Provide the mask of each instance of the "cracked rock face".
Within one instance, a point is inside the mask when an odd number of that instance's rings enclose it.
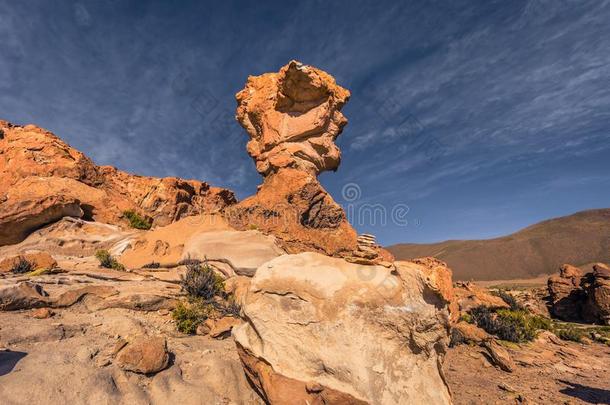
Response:
[[[338,169],[341,154],[334,142],[348,121],[340,111],[349,98],[349,91],[336,84],[334,78],[325,72],[293,60],[278,72],[249,77],[245,88],[236,95],[238,105],[236,118],[248,133],[251,139],[248,143],[247,150],[255,161],[257,169],[264,177],[283,168],[295,168],[316,175],[323,171]]]

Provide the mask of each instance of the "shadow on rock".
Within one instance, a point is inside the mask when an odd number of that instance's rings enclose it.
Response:
[[[14,368],[19,361],[28,354],[24,352],[2,351],[0,353],[0,377],[10,373]]]
[[[558,380],[561,382],[569,386],[560,390],[560,392],[564,394],[577,398],[585,402],[595,404],[610,404],[610,391],[603,389],[585,386],[580,384],[567,381],[563,380]]]

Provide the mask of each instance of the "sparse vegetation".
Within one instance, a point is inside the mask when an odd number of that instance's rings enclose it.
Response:
[[[143,267],[143,268],[150,269],[156,269],[160,268],[160,263],[156,262],[150,262],[152,263],[145,264]]]
[[[127,210],[122,213],[128,220],[132,228],[144,230],[149,230],[153,224],[149,220],[141,216],[133,210]]]
[[[521,310],[501,309],[494,311],[484,306],[480,306],[473,309],[470,313],[475,324],[491,334],[498,336],[500,339],[512,342],[519,343],[525,342],[533,340],[539,330],[553,330],[552,322],[548,319],[540,316],[534,315],[525,310]]]
[[[187,271],[185,276],[182,276],[181,283],[182,287],[190,296],[208,301],[212,300],[216,296],[224,296],[224,282],[222,278],[214,272],[212,268],[205,263],[194,263],[187,265]]]
[[[472,317],[469,313],[462,313],[459,318],[459,322],[460,321],[466,322],[472,324],[474,323],[474,321]]]
[[[583,337],[585,337],[585,332],[573,326],[568,326],[564,328],[557,328],[554,332],[557,336],[563,340],[578,342],[580,342]]]
[[[186,334],[193,334],[196,332],[198,325],[204,322],[211,316],[214,311],[214,307],[210,303],[205,303],[201,300],[196,299],[186,302],[180,302],[171,314],[176,323],[177,330]]]
[[[22,257],[20,257],[18,261],[12,266],[11,271],[12,273],[21,274],[29,273],[35,270],[35,263],[29,261]]]
[[[510,309],[514,311],[522,311],[526,309],[520,304],[519,304],[514,296],[508,292],[504,290],[500,289],[500,290],[496,292],[492,292],[492,294],[496,295],[509,305]]]
[[[234,297],[229,297],[226,301],[224,306],[221,307],[221,312],[223,316],[230,316],[235,318],[239,318],[241,315],[241,306],[235,301]]]
[[[202,263],[198,260],[194,260],[188,259],[187,270],[186,275],[182,277],[181,284],[183,289],[188,295],[186,300],[180,303],[172,313],[174,319],[178,330],[183,333],[192,334],[196,332],[198,326],[209,318],[215,318],[227,316],[239,317],[241,308],[232,297],[225,292],[223,279],[205,262]]]
[[[189,257],[187,257],[187,258],[180,261],[179,264],[180,265],[184,265],[184,266],[201,264],[202,263],[201,260],[197,259],[192,259]]]
[[[106,250],[99,250],[95,252],[95,257],[99,260],[101,267],[108,268],[121,271],[125,271],[125,267],[120,263]]]

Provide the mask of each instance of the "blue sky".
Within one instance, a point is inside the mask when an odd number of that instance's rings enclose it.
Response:
[[[194,2],[97,0],[93,1],[0,0],[0,118],[20,124],[33,123],[51,130],[101,164],[110,164],[141,175],[193,177],[235,190],[241,199],[253,193],[261,180],[244,148],[248,136],[234,120],[235,93],[242,88],[248,75],[276,70],[292,58],[325,69],[353,94],[343,111],[350,121],[338,141],[344,157],[338,172],[322,174],[321,182],[347,210],[359,231],[374,232],[383,244],[497,237],[541,220],[582,210],[610,206],[610,2],[595,0],[515,0],[511,1],[435,0],[406,1]],[[373,221],[364,207],[384,207],[385,222],[378,211]],[[346,191],[357,186],[356,198]]]

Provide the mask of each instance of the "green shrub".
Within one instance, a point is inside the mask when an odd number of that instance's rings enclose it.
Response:
[[[218,275],[217,275],[211,267],[205,263],[193,263],[187,265],[187,270],[186,275],[181,276],[181,283],[182,289],[188,293],[191,297],[200,298],[206,301],[210,301],[216,296],[224,297],[224,280]]]
[[[115,270],[124,271],[125,267],[120,263],[106,250],[96,250],[95,256],[99,261],[101,266],[105,268],[110,268]]]
[[[144,265],[143,268],[150,269],[157,269],[161,267],[160,263],[158,262],[154,262],[154,261]]]
[[[31,262],[21,256],[18,261],[13,265],[10,271],[13,273],[19,274],[23,274],[32,272],[35,268],[35,263]]]
[[[518,303],[516,299],[513,295],[509,293],[504,290],[499,290],[498,292],[494,294],[501,298],[502,300],[508,304],[511,310],[516,311],[520,311],[525,309],[522,305]]]
[[[185,303],[181,301],[172,312],[172,316],[176,323],[177,330],[186,334],[193,334],[196,332],[198,325],[204,322],[211,316],[214,311],[213,305],[205,303],[201,300],[192,300]]]
[[[136,229],[147,230],[151,228],[152,224],[150,221],[136,213],[135,211],[131,210],[127,210],[122,213],[129,221],[131,227]]]
[[[498,336],[500,339],[512,342],[519,343],[530,341],[534,339],[538,330],[552,330],[552,324],[550,320],[539,316],[534,315],[525,310],[518,310],[502,309],[493,311],[483,305],[472,309],[470,313],[475,324],[491,334]]]
[[[576,342],[580,342],[581,338],[585,336],[585,333],[581,330],[572,326],[568,326],[564,328],[558,327],[554,332],[557,336],[564,340],[572,341]]]
[[[240,318],[241,314],[241,307],[235,300],[233,296],[230,296],[225,302],[224,300],[224,305],[221,306],[220,311],[221,312],[223,316],[230,316],[236,318]]]
[[[459,321],[461,321],[466,322],[471,324],[474,323],[473,317],[468,313],[465,313],[461,314],[458,320]]]

